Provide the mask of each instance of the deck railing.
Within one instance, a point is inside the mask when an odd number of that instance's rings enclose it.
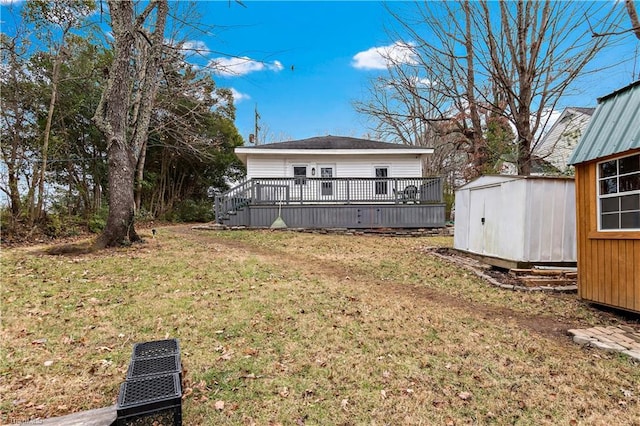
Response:
[[[215,197],[215,206],[216,220],[220,223],[227,214],[249,205],[332,204],[406,204],[443,203],[442,177],[412,178],[297,178],[253,178]]]

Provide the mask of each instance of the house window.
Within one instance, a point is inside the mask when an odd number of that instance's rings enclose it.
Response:
[[[385,179],[384,181],[375,181],[375,195],[388,195],[388,183]],[[375,167],[375,174],[376,178],[388,178],[388,167]]]
[[[294,166],[293,168],[294,180],[295,185],[306,185],[307,179],[306,181],[307,173],[307,167],[305,166]]]
[[[599,230],[640,230],[640,154],[629,156],[598,163]]]

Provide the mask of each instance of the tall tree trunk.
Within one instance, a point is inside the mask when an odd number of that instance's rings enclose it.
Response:
[[[466,0],[463,5],[465,16],[465,37],[464,41],[466,52],[466,79],[467,99],[469,111],[469,115],[472,125],[468,130],[469,138],[472,143],[472,177],[482,174],[487,157],[487,147],[486,142],[482,134],[482,125],[478,108],[479,106],[475,94],[476,89],[474,60],[475,56],[474,51],[474,43],[472,31],[473,18],[470,6],[468,0]]]
[[[134,228],[135,207],[134,190],[135,172],[143,146],[147,137],[152,108],[158,85],[166,19],[168,12],[168,0],[151,0],[139,15],[135,15],[133,1],[108,0],[115,46],[114,59],[109,72],[109,78],[94,117],[96,124],[106,137],[109,180],[109,213],[106,227],[94,245],[95,248],[120,245],[141,240]],[[146,48],[134,48],[137,42],[148,43]],[[153,15],[155,9],[155,22],[151,25],[145,22]]]
[[[137,164],[136,175],[135,205],[137,212],[141,209],[143,179],[144,177],[144,167],[146,160],[146,152],[147,142],[148,141],[144,140],[140,153],[140,157]]]
[[[109,176],[108,180],[109,188],[109,212],[105,229],[96,242],[96,247],[101,247],[117,245],[124,245],[130,242],[136,242],[140,240],[134,228],[134,205],[133,188],[134,168],[127,149],[123,144],[113,143],[108,150],[109,166]]]
[[[34,215],[31,219],[32,221],[39,220],[43,215],[43,205],[45,186],[45,177],[47,169],[48,153],[49,144],[51,129],[57,96],[60,70],[62,59],[62,47],[60,53],[59,51],[54,60],[53,66],[51,86],[51,96],[44,133],[43,142],[41,164],[40,170],[36,210]]]
[[[640,20],[633,0],[625,0],[625,5],[632,24],[632,30],[637,38],[640,40]]]

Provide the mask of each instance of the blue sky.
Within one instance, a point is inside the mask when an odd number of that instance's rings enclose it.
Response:
[[[361,136],[367,131],[366,118],[359,115],[353,110],[352,101],[363,98],[368,80],[375,71],[357,68],[354,57],[360,52],[389,43],[384,31],[387,16],[382,2],[263,2],[253,1],[245,2],[246,7],[224,1],[199,2],[204,19],[209,23],[219,23],[227,27],[215,38],[203,40],[209,49],[264,62],[264,69],[243,73],[250,63],[245,60],[235,60],[236,66],[224,61],[236,75],[216,77],[218,85],[232,87],[237,94],[237,126],[245,139],[253,132],[255,107],[260,112],[263,134],[270,139],[298,139],[327,134]],[[221,56],[212,55],[214,59],[220,60]]]
[[[246,73],[250,60],[225,62],[223,55],[212,55],[212,59],[228,64],[235,74],[216,78],[219,85],[233,88],[237,95],[237,126],[246,141],[249,133],[253,133],[255,106],[261,116],[262,133],[269,140],[299,139],[328,134],[362,137],[369,133],[372,123],[353,110],[353,101],[366,99],[369,79],[382,71],[374,68],[385,65],[375,50],[394,44],[396,40],[390,39],[385,30],[393,23],[382,1],[321,1],[317,2],[297,1],[244,1],[246,7],[224,0],[198,3],[205,23],[226,26],[215,38],[200,39],[209,49],[263,62],[262,67]],[[586,77],[563,97],[563,106],[596,106],[596,99],[631,82],[634,69],[634,55],[639,43],[632,36],[620,37],[616,48],[602,53],[593,67],[621,63],[615,67]],[[391,8],[403,7],[400,1],[387,2]]]
[[[231,0],[197,1],[202,23],[210,30],[205,32],[192,30],[186,35],[189,45],[201,49],[201,55],[195,55],[191,60],[202,66],[216,62],[230,72],[217,75],[215,79],[219,86],[231,88],[236,96],[236,124],[245,141],[254,130],[254,111],[257,106],[260,116],[261,134],[268,142],[317,136],[329,134],[361,137],[371,133],[372,123],[354,111],[353,102],[366,99],[370,79],[383,71],[384,63],[377,51],[398,41],[389,37],[385,29],[393,23],[382,1],[243,1],[245,8]],[[640,68],[640,61],[633,59],[640,43],[631,36],[620,37],[616,48],[601,53],[595,67],[619,63],[616,67],[585,77],[563,99],[563,106],[596,106],[596,99],[631,82],[635,64]],[[407,6],[398,0],[386,3],[392,8]],[[16,0],[0,0],[4,12],[5,4]],[[622,2],[609,1],[613,6]]]

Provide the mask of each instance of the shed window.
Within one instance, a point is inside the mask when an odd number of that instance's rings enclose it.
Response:
[[[600,230],[640,230],[640,154],[629,156],[604,162],[598,164],[598,187],[599,209],[599,220]]]
[[[307,167],[305,166],[294,166],[293,169],[294,181],[295,185],[306,185],[307,179],[306,181],[307,173]]]

